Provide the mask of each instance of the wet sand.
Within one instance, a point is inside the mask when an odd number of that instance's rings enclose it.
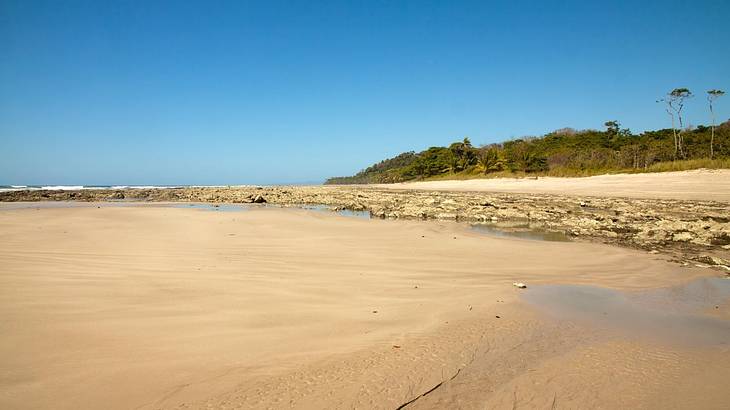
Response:
[[[0,408],[352,408],[394,408],[412,401],[406,408],[544,408],[668,408],[687,407],[722,408],[730,397],[724,385],[730,374],[730,352],[727,343],[677,344],[671,337],[641,338],[621,330],[558,315],[521,297],[541,284],[592,285],[632,293],[687,283],[712,272],[670,264],[660,255],[597,244],[540,241],[488,236],[457,223],[369,220],[294,209],[253,209],[235,213],[155,206],[85,207],[4,210],[0,209]],[[514,280],[528,283],[526,291],[512,287]],[[718,302],[723,313],[730,305]]]
[[[385,189],[402,189],[444,191],[470,191],[555,194],[560,195],[579,195],[603,197],[650,198],[692,200],[730,201],[730,170],[694,170],[690,171],[651,173],[602,175],[590,177],[574,178],[541,177],[537,179],[529,178],[504,178],[415,182],[391,184],[377,184],[372,186]]]

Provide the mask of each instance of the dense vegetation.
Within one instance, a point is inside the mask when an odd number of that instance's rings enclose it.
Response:
[[[350,177],[338,177],[327,179],[326,184],[386,183],[437,178],[465,178],[522,174],[573,176],[598,174],[608,172],[632,172],[682,169],[702,167],[727,167],[730,162],[730,120],[714,128],[713,137],[711,127],[701,126],[691,129],[664,129],[635,135],[615,121],[608,121],[604,131],[563,129],[552,132],[541,137],[528,137],[474,148],[467,137],[446,147],[432,147],[419,153],[407,152],[380,162]]]

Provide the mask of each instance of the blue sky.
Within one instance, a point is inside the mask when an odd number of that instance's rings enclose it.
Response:
[[[317,182],[329,176],[351,174],[376,161],[409,150],[419,150],[469,136],[476,145],[563,128],[601,128],[604,121],[615,118],[634,131],[668,127],[668,117],[654,101],[674,87],[687,87],[699,94],[710,88],[730,89],[730,1],[593,2],[587,1],[524,2],[516,1],[435,2],[199,1],[49,2],[0,0],[0,184],[212,184]],[[687,106],[687,122],[693,124],[710,122],[703,94]],[[719,100],[716,111],[721,120],[730,119],[730,97]]]

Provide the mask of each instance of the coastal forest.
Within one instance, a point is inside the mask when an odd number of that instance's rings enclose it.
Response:
[[[373,165],[352,176],[329,178],[324,184],[352,184],[385,183],[432,179],[458,179],[524,175],[525,174],[559,176],[586,176],[614,172],[646,172],[680,170],[703,168],[730,168],[730,119],[716,127],[715,102],[726,93],[718,88],[706,91],[706,98],[712,122],[710,126],[686,127],[683,111],[686,103],[695,96],[688,88],[675,88],[658,100],[671,120],[671,128],[645,132],[637,135],[625,128],[617,121],[606,121],[604,130],[577,130],[570,128],[559,129],[540,137],[525,137],[475,148],[467,137],[446,147],[431,147],[421,152],[406,152]]]
[[[716,126],[700,126],[683,129],[671,128],[635,134],[621,126],[618,121],[607,121],[604,130],[578,130],[566,128],[551,132],[541,137],[527,137],[475,147],[467,137],[446,147],[431,147],[421,152],[406,152],[373,165],[352,176],[329,178],[325,184],[336,184],[392,183],[407,181],[437,179],[459,179],[527,175],[568,176],[586,176],[612,172],[646,172],[680,170],[698,168],[730,168],[730,120]]]

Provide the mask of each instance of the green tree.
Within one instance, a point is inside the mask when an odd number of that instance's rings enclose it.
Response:
[[[607,142],[606,147],[610,147],[614,149],[618,149],[621,145],[619,140],[623,137],[632,135],[629,129],[621,129],[621,125],[619,121],[615,120],[604,122],[604,124],[607,128],[606,135],[607,133]]]
[[[620,123],[615,120],[611,120],[613,121],[608,121],[603,124],[607,127],[607,132],[610,134],[614,135],[618,135],[618,134],[620,130]]]
[[[473,147],[469,138],[464,138],[463,141],[453,143],[448,147],[452,154],[452,159],[451,168],[453,172],[457,172],[462,171],[475,164],[477,159],[476,151]]]
[[[480,152],[477,159],[477,164],[483,173],[497,172],[506,169],[506,162],[503,151],[496,147],[492,146],[485,149],[483,148]]]

